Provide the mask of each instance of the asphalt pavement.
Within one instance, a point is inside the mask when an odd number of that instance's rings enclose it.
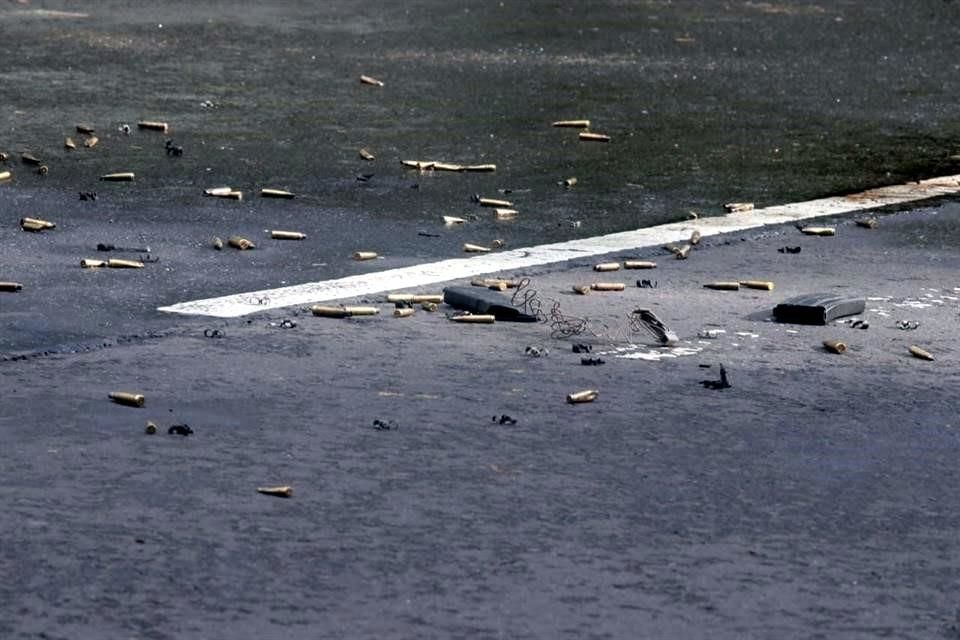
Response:
[[[771,205],[960,172],[960,124],[956,110],[960,5],[954,2],[720,3],[390,3],[54,2],[0,4],[0,147],[13,178],[0,184],[0,280],[23,283],[21,292],[0,292],[0,609],[0,637],[21,638],[792,638],[959,637],[956,402],[960,204],[954,199],[819,220],[837,235],[808,237],[789,224],[706,238],[682,261],[658,246],[493,275],[528,281],[518,300],[541,312],[540,323],[458,324],[447,305],[399,319],[381,294],[337,302],[377,307],[375,317],[315,318],[304,305],[231,319],[170,315],[156,307],[194,299],[333,278],[461,256],[464,241],[526,246],[723,214],[725,201]],[[772,322],[774,304],[812,291],[862,297],[866,312],[825,327]],[[630,317],[637,308],[651,308],[679,337],[678,345],[658,349]],[[400,165],[402,159],[498,164],[493,173],[420,171]],[[470,200],[473,195],[509,198],[520,215],[499,222]],[[587,117],[609,143],[586,142],[551,121]],[[144,269],[83,269],[81,258],[143,258]],[[652,259],[656,269],[597,273],[595,262]],[[256,241],[253,251],[215,250],[210,240],[240,234]],[[704,283],[769,280],[774,289],[712,290]],[[601,280],[624,283],[624,290],[577,295],[571,287]],[[33,234],[19,228],[23,216],[52,220],[57,228]],[[240,201],[205,197],[203,189],[225,185],[244,192]],[[109,401],[115,390],[144,394],[140,409]],[[269,242],[268,228],[303,231],[304,241]],[[259,198],[262,187],[289,189],[292,201]],[[135,171],[133,182],[101,182],[101,174]],[[271,485],[293,488],[287,500],[256,492]],[[136,128],[141,119],[169,122],[167,133]],[[594,402],[569,404],[568,393],[596,390]],[[86,148],[77,124],[92,125],[98,144]],[[98,242],[151,251],[97,252]],[[362,248],[382,258],[360,263],[349,256]],[[37,156],[49,171],[21,162],[23,152]],[[826,351],[824,340],[844,341],[845,353]],[[442,215],[463,216],[466,224],[446,227]],[[189,437],[167,433],[173,425],[190,425]],[[383,87],[360,83],[361,73],[383,80]],[[876,229],[854,224],[873,214]]]

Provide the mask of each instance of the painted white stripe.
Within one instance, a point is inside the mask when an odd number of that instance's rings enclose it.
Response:
[[[352,298],[398,289],[408,289],[482,275],[653,246],[685,241],[694,229],[699,229],[703,237],[747,229],[918,201],[936,197],[960,194],[960,174],[917,182],[873,189],[854,194],[770,207],[719,217],[703,218],[589,238],[492,253],[468,258],[458,258],[336,279],[180,303],[158,308],[163,312],[220,317],[236,317],[267,310],[319,302]]]

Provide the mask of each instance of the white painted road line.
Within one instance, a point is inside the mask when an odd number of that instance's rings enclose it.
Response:
[[[770,207],[747,212],[680,222],[602,236],[492,253],[468,258],[458,258],[336,279],[186,302],[160,307],[159,311],[192,315],[201,315],[227,318],[292,306],[359,297],[399,289],[413,288],[482,275],[665,244],[686,241],[694,229],[698,229],[703,237],[748,229],[919,201],[932,198],[960,194],[960,174],[869,190],[854,194]]]

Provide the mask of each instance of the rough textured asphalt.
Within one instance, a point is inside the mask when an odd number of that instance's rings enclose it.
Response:
[[[834,238],[810,238],[789,227],[709,240],[685,262],[652,250],[633,255],[659,260],[656,271],[602,274],[628,285],[623,293],[572,295],[570,285],[598,279],[588,262],[522,273],[549,308],[555,299],[566,317],[588,318],[589,334],[553,338],[550,324],[457,325],[438,311],[397,320],[383,304],[381,316],[344,320],[315,318],[295,311],[227,321],[184,320],[166,334],[73,355],[38,356],[0,363],[4,400],[0,431],[2,489],[0,635],[18,638],[375,638],[877,638],[957,638],[958,525],[957,329],[960,206],[956,202],[882,217],[875,231],[841,220]],[[812,290],[866,296],[868,329],[772,324],[769,311],[778,301]],[[625,319],[638,306],[653,308],[683,339],[675,357],[644,347]],[[775,291],[709,291],[704,281],[770,278]],[[140,391],[148,397],[142,410],[111,404],[105,395],[112,390]],[[605,365],[583,367],[571,343],[588,342]],[[565,394],[590,387],[601,393],[593,404],[569,406]],[[256,486],[292,484],[290,500],[257,495]],[[733,388],[711,392],[699,382],[717,378],[723,363]],[[820,344],[831,337],[850,345],[844,355],[828,354]],[[163,433],[173,423],[188,423],[196,432],[186,438]],[[936,355],[932,363],[909,356],[912,343]],[[548,348],[545,358],[525,355],[527,344]],[[657,282],[655,289],[635,287],[636,273]],[[160,435],[143,434],[148,418],[162,426]],[[716,339],[698,339],[699,330],[724,329]],[[377,419],[396,422],[396,430],[374,430]],[[920,323],[912,332],[896,328],[900,319]],[[800,254],[779,253],[782,246],[801,246]],[[203,337],[215,327],[224,337]]]
[[[313,318],[297,310],[228,321],[163,316],[159,304],[458,256],[461,243],[501,237],[515,247],[715,213],[729,199],[772,204],[959,171],[957,2],[614,2],[589,4],[213,2],[33,2],[0,3],[0,144],[15,178],[0,185],[0,279],[24,282],[24,291],[0,297],[0,638],[240,638],[960,638],[956,400],[960,206],[956,201],[884,217],[873,232],[839,219],[835,238],[808,238],[787,227],[709,240],[685,262],[649,248],[635,253],[660,261],[657,271],[603,276],[629,284],[624,294],[573,296],[569,285],[595,279],[591,260],[521,273],[569,316],[589,318],[597,367],[586,367],[545,324],[462,327],[437,314],[335,321]],[[767,322],[773,303],[815,289],[868,296],[869,329],[796,327]],[[641,360],[625,314],[650,305],[696,353]],[[98,242],[149,244],[160,261],[139,272],[80,270]],[[499,163],[497,174],[413,175],[398,165],[405,156]],[[497,226],[469,203],[469,195],[511,189],[522,217]],[[586,146],[547,124],[566,117],[589,117],[613,142]],[[169,120],[184,157],[166,157],[161,134],[116,131],[142,118]],[[774,279],[774,292],[703,290],[704,281],[749,278]],[[96,125],[99,145],[69,153],[60,146],[78,121]],[[208,238],[236,232],[261,241],[254,252],[214,252]],[[224,183],[246,190],[242,203],[204,200],[201,189]],[[303,229],[309,241],[280,245],[262,240],[265,227]],[[21,233],[16,222],[26,214],[52,218],[59,228],[46,234]],[[120,389],[146,393],[143,410],[113,405],[105,394]],[[283,203],[251,197],[259,186],[288,187],[303,197]],[[563,397],[582,387],[600,389],[596,403],[570,407]],[[36,153],[51,167],[43,178],[18,161],[20,151]],[[134,184],[100,184],[101,172],[136,170]],[[446,230],[437,223],[441,214],[479,216],[464,228]],[[256,486],[292,484],[290,501],[256,494]],[[385,259],[364,265],[346,259],[358,247],[379,250]],[[842,357],[822,351],[820,341],[840,337],[851,346]],[[734,387],[706,390],[723,362]],[[172,423],[189,423],[196,433],[186,439],[164,433]],[[905,352],[918,343],[938,358],[924,363]],[[358,84],[361,72],[385,79],[382,89]],[[551,350],[544,359],[523,354],[531,343]],[[400,429],[377,432],[373,420],[394,420]],[[704,328],[726,330],[713,341],[695,338]],[[372,164],[356,157],[362,145],[378,153]],[[572,174],[581,180],[571,191],[554,183]],[[142,433],[147,418],[163,427],[154,437]],[[897,320],[920,321],[914,332],[896,329]],[[640,277],[657,281],[656,290],[631,286]],[[797,256],[776,252],[784,245],[803,245]]]

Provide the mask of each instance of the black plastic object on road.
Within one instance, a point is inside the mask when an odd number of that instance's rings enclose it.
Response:
[[[498,321],[537,322],[536,316],[527,313],[511,303],[511,299],[493,290],[470,287],[458,287],[444,287],[444,302],[455,308],[470,311],[477,314],[484,314],[493,315]]]
[[[732,386],[729,382],[726,371],[722,364],[720,366],[720,380],[704,380],[700,382],[705,388],[713,390],[720,390],[728,388]]]
[[[865,300],[861,298],[848,297],[825,293],[814,293],[791,298],[777,305],[773,311],[775,319],[780,322],[804,324],[824,325],[838,318],[862,313],[865,309]]]

